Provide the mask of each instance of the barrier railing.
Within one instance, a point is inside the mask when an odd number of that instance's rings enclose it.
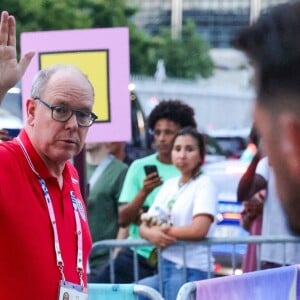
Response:
[[[207,238],[197,242],[204,246],[208,247],[208,263],[213,255],[213,251],[212,247],[215,245],[232,245],[231,262],[233,275],[237,267],[236,262],[237,255],[239,255],[236,251],[235,247],[239,244],[256,244],[257,250],[257,257],[260,258],[260,250],[262,244],[273,244],[278,243],[282,244],[284,249],[286,244],[291,243],[300,243],[300,237],[282,236],[246,236],[248,237],[230,238]],[[109,262],[110,264],[110,273],[111,283],[115,283],[114,266],[114,248],[127,248],[129,247],[135,249],[142,246],[153,245],[146,240],[142,239],[132,240],[125,239],[125,240],[115,240],[106,240],[95,242],[93,245],[93,250],[96,250],[100,248],[109,248],[110,258]],[[138,265],[137,254],[134,250],[134,265],[133,267],[135,282],[139,281],[138,274]],[[189,243],[188,241],[178,241],[175,245],[184,249]],[[158,249],[158,270],[160,270],[160,258],[161,256],[160,249]],[[287,258],[283,250],[284,256],[282,265],[287,265]],[[212,277],[213,271],[211,268],[208,272],[208,278]],[[260,261],[259,258],[257,262],[258,270],[261,268]],[[183,252],[185,258],[185,249]]]

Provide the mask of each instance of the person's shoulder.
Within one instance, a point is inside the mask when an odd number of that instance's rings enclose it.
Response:
[[[214,185],[214,181],[213,180],[209,174],[202,173],[195,179],[196,183],[198,183],[204,185]]]
[[[157,153],[152,153],[154,154],[151,154],[141,158],[135,160],[133,163],[141,163],[157,161]]]
[[[121,161],[118,159],[114,157],[113,158],[112,163],[114,167],[116,167],[123,170],[124,169],[128,170],[126,169],[128,169],[128,165],[122,161]]]
[[[157,162],[157,154],[155,153],[150,155],[134,160],[130,166],[131,167],[143,166],[147,164],[152,164],[156,162]]]
[[[6,160],[10,157],[14,157],[17,156],[20,152],[20,148],[17,143],[13,140],[12,141],[8,141],[0,143],[0,148],[1,164],[5,162],[9,162],[8,163],[10,162]]]
[[[203,193],[208,193],[209,196],[212,202],[217,202],[217,187],[215,183],[212,178],[208,174],[204,174],[202,173],[196,178],[194,187],[196,192],[196,193],[200,193],[205,192]]]
[[[14,150],[20,147],[18,145],[15,140],[15,139],[12,140],[7,141],[3,142],[0,142],[0,150],[2,151],[6,151],[3,149],[7,149]]]
[[[127,164],[126,164],[120,160],[114,157],[109,165],[107,169],[116,174],[123,174],[125,175],[127,173],[128,169],[129,168]]]

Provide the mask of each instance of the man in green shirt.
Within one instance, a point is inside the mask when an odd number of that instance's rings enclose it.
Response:
[[[86,170],[89,187],[89,194],[87,204],[88,220],[93,242],[108,239],[116,239],[119,230],[118,217],[118,201],[128,166],[109,153],[108,143],[89,143],[85,145],[86,151]],[[89,268],[90,266],[89,280],[92,280],[96,268],[105,263],[109,260],[109,249],[98,249],[92,251],[89,258]]]

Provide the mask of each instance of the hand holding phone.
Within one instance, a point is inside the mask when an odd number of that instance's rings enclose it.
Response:
[[[146,175],[148,175],[152,173],[156,172],[158,176],[158,170],[156,165],[145,165],[144,168]]]
[[[145,178],[144,183],[144,190],[148,191],[149,194],[153,189],[162,184],[162,181],[158,173],[158,170],[156,165],[145,165],[144,168],[145,172],[147,177]],[[153,175],[150,175],[151,173]],[[149,174],[150,176],[148,177]]]

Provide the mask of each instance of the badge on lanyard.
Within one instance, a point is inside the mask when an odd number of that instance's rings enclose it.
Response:
[[[60,282],[59,291],[58,300],[88,300],[88,296],[87,289],[84,288],[80,285],[72,283],[67,281],[61,280]]]

